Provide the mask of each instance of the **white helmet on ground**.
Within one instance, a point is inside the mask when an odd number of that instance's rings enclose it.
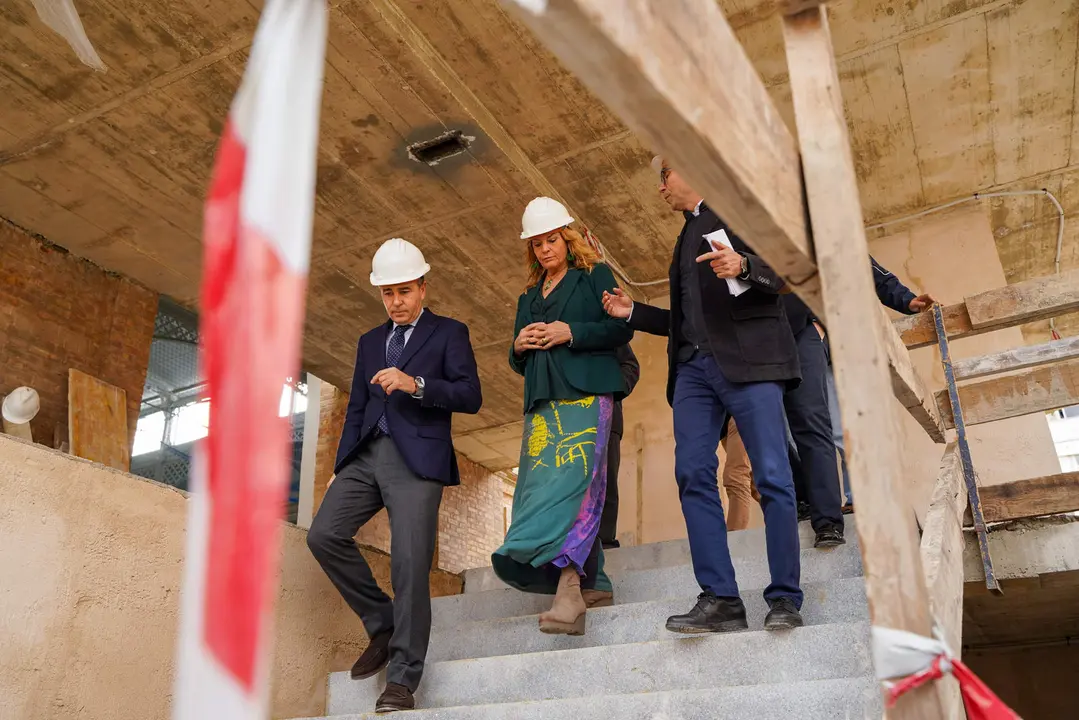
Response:
[[[537,197],[528,204],[522,216],[522,230],[521,239],[525,239],[546,233],[572,224],[574,220],[563,205],[559,202],[548,197]]]
[[[375,286],[387,286],[417,280],[430,272],[430,265],[426,263],[423,254],[415,245],[401,238],[392,238],[383,243],[375,253],[372,261],[371,284]]]
[[[29,387],[22,386],[16,388],[4,399],[0,413],[8,423],[17,424],[28,423],[36,416],[40,409],[40,399],[37,391]]]

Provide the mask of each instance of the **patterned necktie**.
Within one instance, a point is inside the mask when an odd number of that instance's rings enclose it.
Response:
[[[412,327],[410,326],[396,326],[387,346],[386,355],[387,367],[397,367],[403,352],[405,344],[405,332]],[[378,431],[386,435],[390,435],[385,410],[377,422]]]

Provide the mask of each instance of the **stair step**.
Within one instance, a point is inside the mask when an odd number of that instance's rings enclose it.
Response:
[[[623,720],[743,720],[750,718],[798,718],[804,720],[879,720],[883,712],[878,683],[871,678],[846,678],[842,679],[729,687],[677,692],[654,692],[605,696],[600,707],[594,697],[422,709],[408,716],[430,720],[580,720],[584,718],[616,718]],[[332,720],[375,720],[374,712],[332,716]]]
[[[688,540],[682,539],[622,548],[605,551],[605,569],[612,575],[635,571],[690,564]],[[752,556],[765,556],[766,550],[764,527],[728,533],[728,545],[733,558]],[[490,567],[486,566],[464,571],[464,593],[477,593],[505,587]],[[799,522],[799,536],[802,549],[812,548],[814,533],[808,521]],[[846,515],[845,520],[845,535],[849,546],[857,547],[858,540],[853,515]]]
[[[464,622],[533,615],[546,610],[550,604],[550,596],[523,593],[500,584],[502,588],[435,599],[433,603],[433,627],[437,629]],[[689,562],[672,566],[620,573],[610,572],[614,586],[616,603],[625,604],[694,596],[700,591]],[[829,549],[807,549],[801,551],[801,580],[803,585],[835,579],[857,577],[862,575],[861,556],[856,545],[849,544]],[[759,600],[761,590],[771,582],[766,557],[763,553],[757,556],[741,556],[733,558],[737,578],[743,599],[748,603]]]
[[[754,631],[694,637],[678,637],[660,641],[429,663],[426,668],[423,682],[417,694],[417,704],[424,709],[584,697],[595,703],[596,695],[703,690],[721,687],[756,685],[766,679],[770,684],[871,676],[868,623],[812,625],[787,632]],[[354,682],[347,671],[330,675],[328,710],[331,715],[370,712],[384,684],[384,675]]]
[[[536,615],[463,623],[438,629],[432,636],[427,658],[428,663],[465,659],[636,643],[672,639],[672,634],[663,627],[668,616],[689,611],[697,597],[687,596],[594,609],[588,612],[586,635],[578,637],[542,634],[538,631]],[[869,618],[863,577],[855,577],[806,585],[802,613],[807,625],[862,622]],[[747,618],[750,628],[762,629],[767,607],[762,598],[747,598]]]

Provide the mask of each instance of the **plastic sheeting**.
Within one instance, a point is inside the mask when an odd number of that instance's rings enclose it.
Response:
[[[107,68],[98,55],[86,34],[79,16],[71,0],[31,0],[40,19],[50,28],[62,36],[69,44],[81,62],[97,71],[105,72]]]

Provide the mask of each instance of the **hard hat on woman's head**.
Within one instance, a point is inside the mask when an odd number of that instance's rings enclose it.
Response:
[[[375,286],[393,285],[419,279],[427,274],[431,268],[426,262],[422,253],[415,245],[401,238],[392,238],[381,245],[373,256],[370,283]]]
[[[559,202],[549,197],[537,197],[528,204],[522,216],[522,230],[521,239],[531,238],[572,224],[574,220],[563,205]]]

